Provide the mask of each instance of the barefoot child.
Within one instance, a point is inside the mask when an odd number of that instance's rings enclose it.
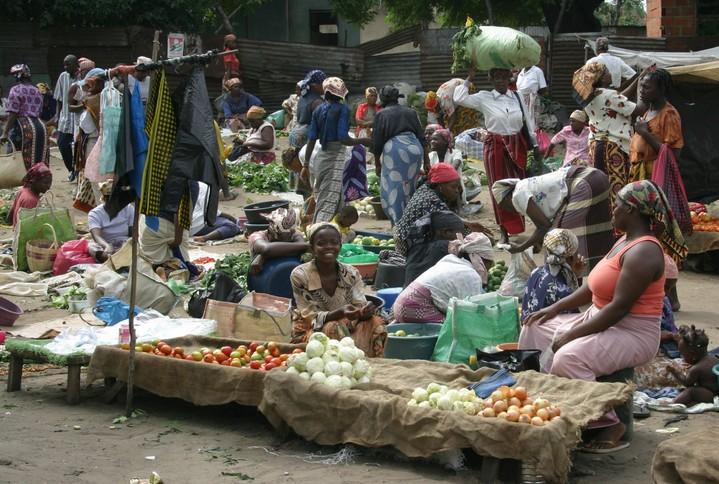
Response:
[[[680,383],[686,387],[676,398],[673,403],[682,403],[688,407],[700,403],[712,403],[715,395],[719,394],[719,387],[717,376],[713,374],[712,369],[719,361],[718,357],[707,354],[708,338],[703,330],[697,330],[693,324],[691,327],[681,326],[677,338],[679,350],[686,363],[692,365],[684,375],[675,368],[669,365],[666,370],[675,377]]]

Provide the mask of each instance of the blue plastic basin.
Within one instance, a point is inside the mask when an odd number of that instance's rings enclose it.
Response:
[[[395,301],[404,288],[401,287],[390,287],[392,288],[379,289],[376,294],[380,298],[385,302],[385,308],[391,310]]]
[[[384,357],[398,359],[413,359],[430,360],[434,350],[442,324],[434,323],[397,323],[386,326],[388,333],[393,333],[403,329],[408,334],[418,334],[421,336],[415,337],[408,336],[402,337],[388,335],[387,341],[385,347]]]

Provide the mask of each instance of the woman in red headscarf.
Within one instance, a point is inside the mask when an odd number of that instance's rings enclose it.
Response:
[[[50,189],[52,182],[52,174],[50,169],[45,163],[35,163],[27,172],[23,180],[23,187],[16,195],[9,215],[15,227],[18,213],[21,208],[33,208],[37,207],[41,195]]]
[[[437,163],[429,171],[426,182],[417,189],[408,203],[400,220],[395,227],[396,249],[405,256],[414,244],[425,242],[431,235],[429,228],[431,214],[437,212],[457,211],[462,197],[462,188],[459,174],[449,163]],[[465,236],[473,231],[482,232],[488,232],[483,226],[476,222],[465,222]],[[418,223],[420,219],[426,220],[426,224]]]

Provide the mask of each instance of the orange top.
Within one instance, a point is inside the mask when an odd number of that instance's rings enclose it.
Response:
[[[659,139],[662,144],[666,144],[673,149],[680,149],[684,147],[684,142],[680,115],[674,106],[667,102],[663,108],[651,119],[648,122],[650,132]],[[635,133],[632,137],[630,148],[630,162],[635,163],[642,161],[652,162],[656,160],[658,154],[641,135]]]
[[[598,308],[602,308],[612,301],[621,270],[621,261],[624,254],[639,243],[645,241],[650,241],[656,244],[661,248],[660,242],[654,236],[644,236],[633,241],[616,254],[610,258],[609,254],[598,263],[588,276],[587,282],[592,293],[592,302]],[[658,280],[651,282],[634,304],[630,310],[630,314],[661,316],[663,304],[665,277],[664,272]],[[616,243],[620,243],[626,239],[622,238]]]

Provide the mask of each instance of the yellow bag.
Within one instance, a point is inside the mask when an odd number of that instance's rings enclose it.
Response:
[[[291,338],[292,323],[291,314],[291,300],[267,294],[250,292],[238,303],[225,302],[208,299],[202,319],[212,319],[218,322],[218,337],[234,337],[247,340],[289,342]]]

